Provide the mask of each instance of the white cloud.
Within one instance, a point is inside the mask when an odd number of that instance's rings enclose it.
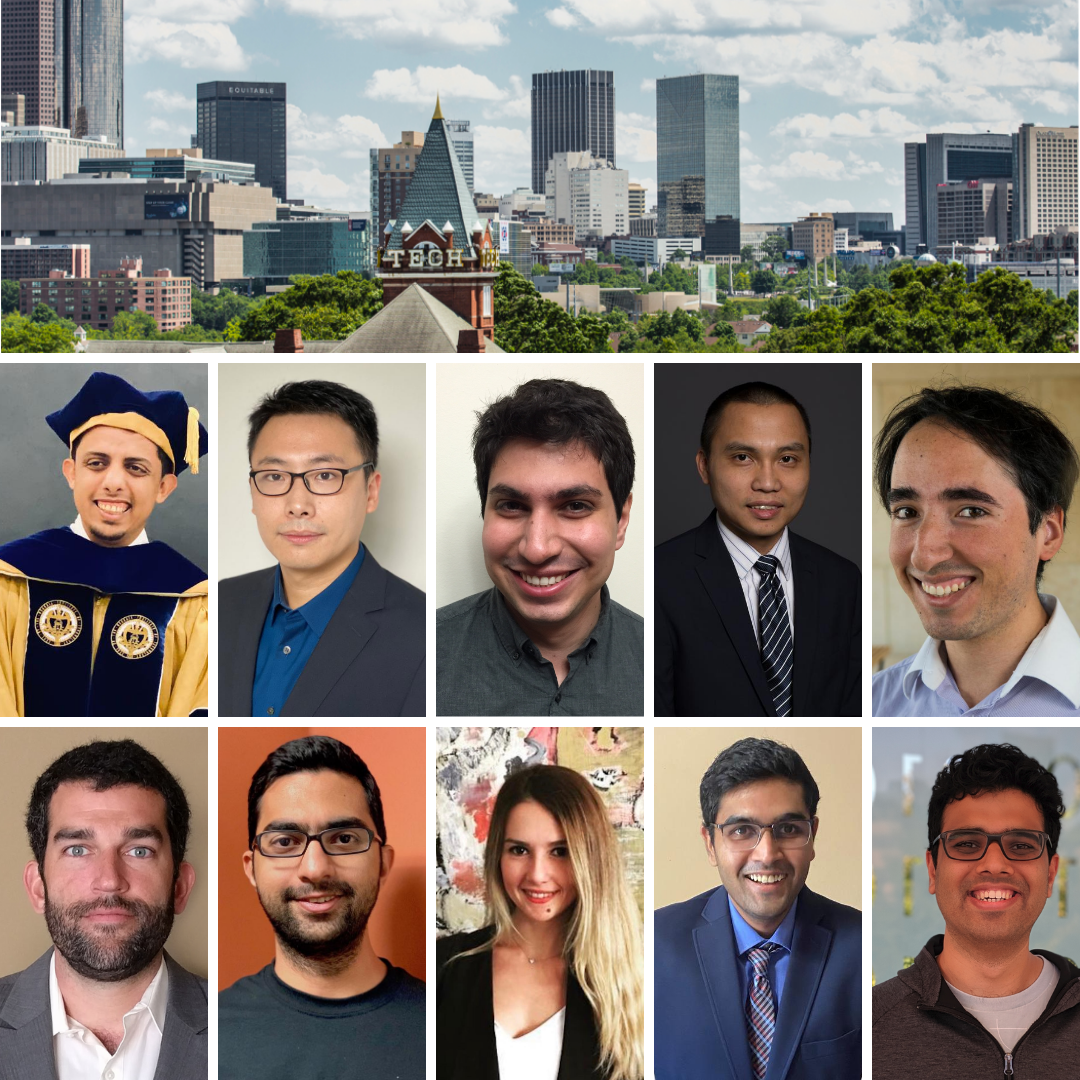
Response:
[[[182,93],[161,88],[156,88],[143,94],[144,100],[149,101],[159,111],[167,112],[186,111],[194,116],[196,109],[196,99],[186,98]]]
[[[806,216],[811,213],[828,212],[854,212],[854,206],[849,199],[825,198],[812,203],[796,200],[788,204],[792,218]]]
[[[771,134],[778,136],[792,136],[809,139],[840,138],[859,138],[887,136],[899,139],[924,133],[925,129],[889,107],[882,107],[876,110],[862,109],[856,114],[843,112],[831,117],[810,113],[803,114],[782,120],[772,128]]]
[[[318,19],[338,33],[358,39],[402,47],[414,52],[424,50],[439,50],[449,47],[465,50],[476,50],[509,44],[501,24],[517,10],[511,0],[411,0],[407,3],[376,5],[369,0],[267,0],[290,13],[308,19]]]
[[[531,187],[531,143],[528,131],[504,126],[478,124],[474,128],[474,150],[475,190],[501,195],[513,191],[516,187]]]
[[[781,162],[770,167],[768,172],[774,177],[784,179],[801,179],[848,180],[861,176],[884,172],[882,165],[875,161],[866,161],[853,153],[848,153],[846,161],[837,160],[822,151],[812,150],[793,151]]]
[[[642,78],[639,88],[641,92],[645,92],[650,93],[655,91],[656,85],[656,78]]]
[[[756,192],[776,191],[777,186],[770,176],[774,170],[758,162],[740,161],[740,179],[743,186]],[[742,150],[739,155],[742,159]]]
[[[159,117],[155,116],[150,118],[146,125],[150,134],[157,135],[177,135],[186,136],[191,133],[191,126],[186,124],[172,122]]]
[[[184,21],[212,23],[232,23],[255,12],[258,6],[257,0],[191,0],[183,6]],[[179,10],[174,0],[125,0],[124,9],[125,18],[157,18],[166,21],[175,20]]]
[[[511,75],[509,79],[510,85],[505,97],[498,104],[484,107],[483,113],[486,118],[505,117],[513,117],[525,119],[531,119],[531,90],[519,75]]]
[[[646,162],[656,160],[656,149],[655,116],[636,113],[625,113],[616,111],[616,152],[618,161]]]
[[[751,99],[751,93],[740,81],[739,94],[739,103],[744,104],[749,103]]]
[[[291,103],[286,106],[287,120],[287,140],[289,148],[294,151],[337,152],[344,156],[367,161],[369,149],[392,145],[377,123],[361,115],[343,115],[336,118],[330,118],[317,113],[306,113],[297,106]]]
[[[507,96],[505,91],[500,90],[490,79],[459,64],[448,68],[418,66],[414,72],[406,68],[376,70],[366,84],[364,92],[367,96],[376,99],[416,104],[433,108],[437,94],[447,99],[461,98],[485,101],[498,101]]]
[[[353,198],[353,185],[332,173],[323,172],[321,168],[316,165],[308,163],[308,159],[300,158],[288,158],[288,175],[289,195],[318,203],[335,202],[341,208],[345,208],[342,204]]]
[[[546,17],[551,24],[557,28],[562,29],[569,29],[578,26],[578,20],[573,13],[562,7],[558,7],[545,12]]]
[[[250,61],[230,28],[222,23],[170,22],[151,17],[131,17],[125,20],[124,29],[125,61],[136,63],[151,60],[162,60],[177,64],[183,68],[215,69],[223,74],[246,71]]]

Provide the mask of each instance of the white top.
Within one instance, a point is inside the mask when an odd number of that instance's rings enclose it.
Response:
[[[92,540],[87,533],[81,519],[81,515],[77,515],[76,519],[70,526],[71,530],[77,535],[88,540]],[[130,546],[150,543],[144,528],[135,540],[133,540]]]
[[[53,1042],[57,1080],[154,1080],[160,1051],[167,1007],[169,978],[166,963],[162,957],[158,971],[140,1000],[123,1018],[124,1036],[115,1054],[111,1055],[93,1032],[67,1014],[56,976],[56,957],[54,952],[50,964],[50,998]]]
[[[717,514],[716,519],[721,537],[736,569],[744,595],[756,640],[759,636],[758,597],[762,575],[753,567],[762,554],[736,535],[723,524]],[[780,538],[771,550],[765,553],[773,555],[779,562],[778,573],[787,605],[791,632],[794,640],[794,588],[788,531],[785,526]]]
[[[557,1080],[560,1064],[565,1022],[565,1006],[530,1032],[514,1038],[502,1029],[496,1021],[494,1025],[500,1080]]]
[[[962,1007],[976,1018],[980,1023],[999,1043],[1005,1053],[1009,1054],[1022,1036],[1043,1013],[1059,981],[1059,972],[1053,963],[1042,957],[1043,963],[1042,972],[1033,984],[1018,994],[997,998],[979,997],[967,994],[948,984]]]

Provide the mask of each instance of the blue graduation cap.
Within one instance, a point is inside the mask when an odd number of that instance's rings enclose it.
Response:
[[[208,436],[205,427],[200,423],[198,410],[188,405],[180,391],[155,391],[143,393],[118,376],[101,371],[93,373],[73,399],[61,409],[48,415],[46,421],[70,450],[76,439],[93,426],[107,426],[131,431],[146,437],[170,458],[176,475],[189,466],[193,474],[198,473],[198,461],[208,450]]]

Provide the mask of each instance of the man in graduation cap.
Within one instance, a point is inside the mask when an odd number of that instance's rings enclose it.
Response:
[[[153,509],[176,489],[178,474],[188,467],[197,473],[199,458],[207,452],[207,432],[179,391],[141,392],[116,375],[95,371],[68,405],[45,418],[70,451],[61,469],[73,493],[78,514],[70,527],[52,528],[0,547],[0,716],[166,716],[207,715],[207,574],[163,542],[149,541],[144,526]]]

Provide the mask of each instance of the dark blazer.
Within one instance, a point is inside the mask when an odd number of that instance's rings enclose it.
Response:
[[[714,512],[701,525],[655,548],[655,716],[776,716],[760,659],[760,652],[736,568],[719,533]],[[792,716],[861,716],[861,577],[855,564],[789,531],[795,602]]]
[[[655,1080],[748,1080],[752,1076],[747,1039],[745,1004],[739,996],[738,960],[726,889],[720,887],[683,902],[655,911],[654,1013]],[[861,1075],[861,912],[813,893],[804,886],[798,897],[790,958],[765,1080],[857,1080]]]
[[[280,716],[424,716],[426,676],[425,594],[379,565],[368,548],[356,579],[342,600],[280,712]],[[219,582],[219,715],[224,717],[250,716],[258,646],[274,592],[276,566]]]
[[[54,1054],[49,986],[49,974],[52,949],[23,971],[0,979],[0,1080],[57,1080]],[[208,1080],[208,1032],[207,981],[188,972],[166,954],[169,978],[168,1008],[154,1080]]]
[[[500,1080],[494,1029],[492,978],[492,954],[490,950],[449,963],[452,958],[491,939],[493,928],[489,927],[473,933],[454,935],[437,941],[436,1054],[436,1072],[439,1080]],[[599,1059],[598,1033],[592,1008],[572,972],[568,972],[565,1022],[558,1080],[602,1080]]]

